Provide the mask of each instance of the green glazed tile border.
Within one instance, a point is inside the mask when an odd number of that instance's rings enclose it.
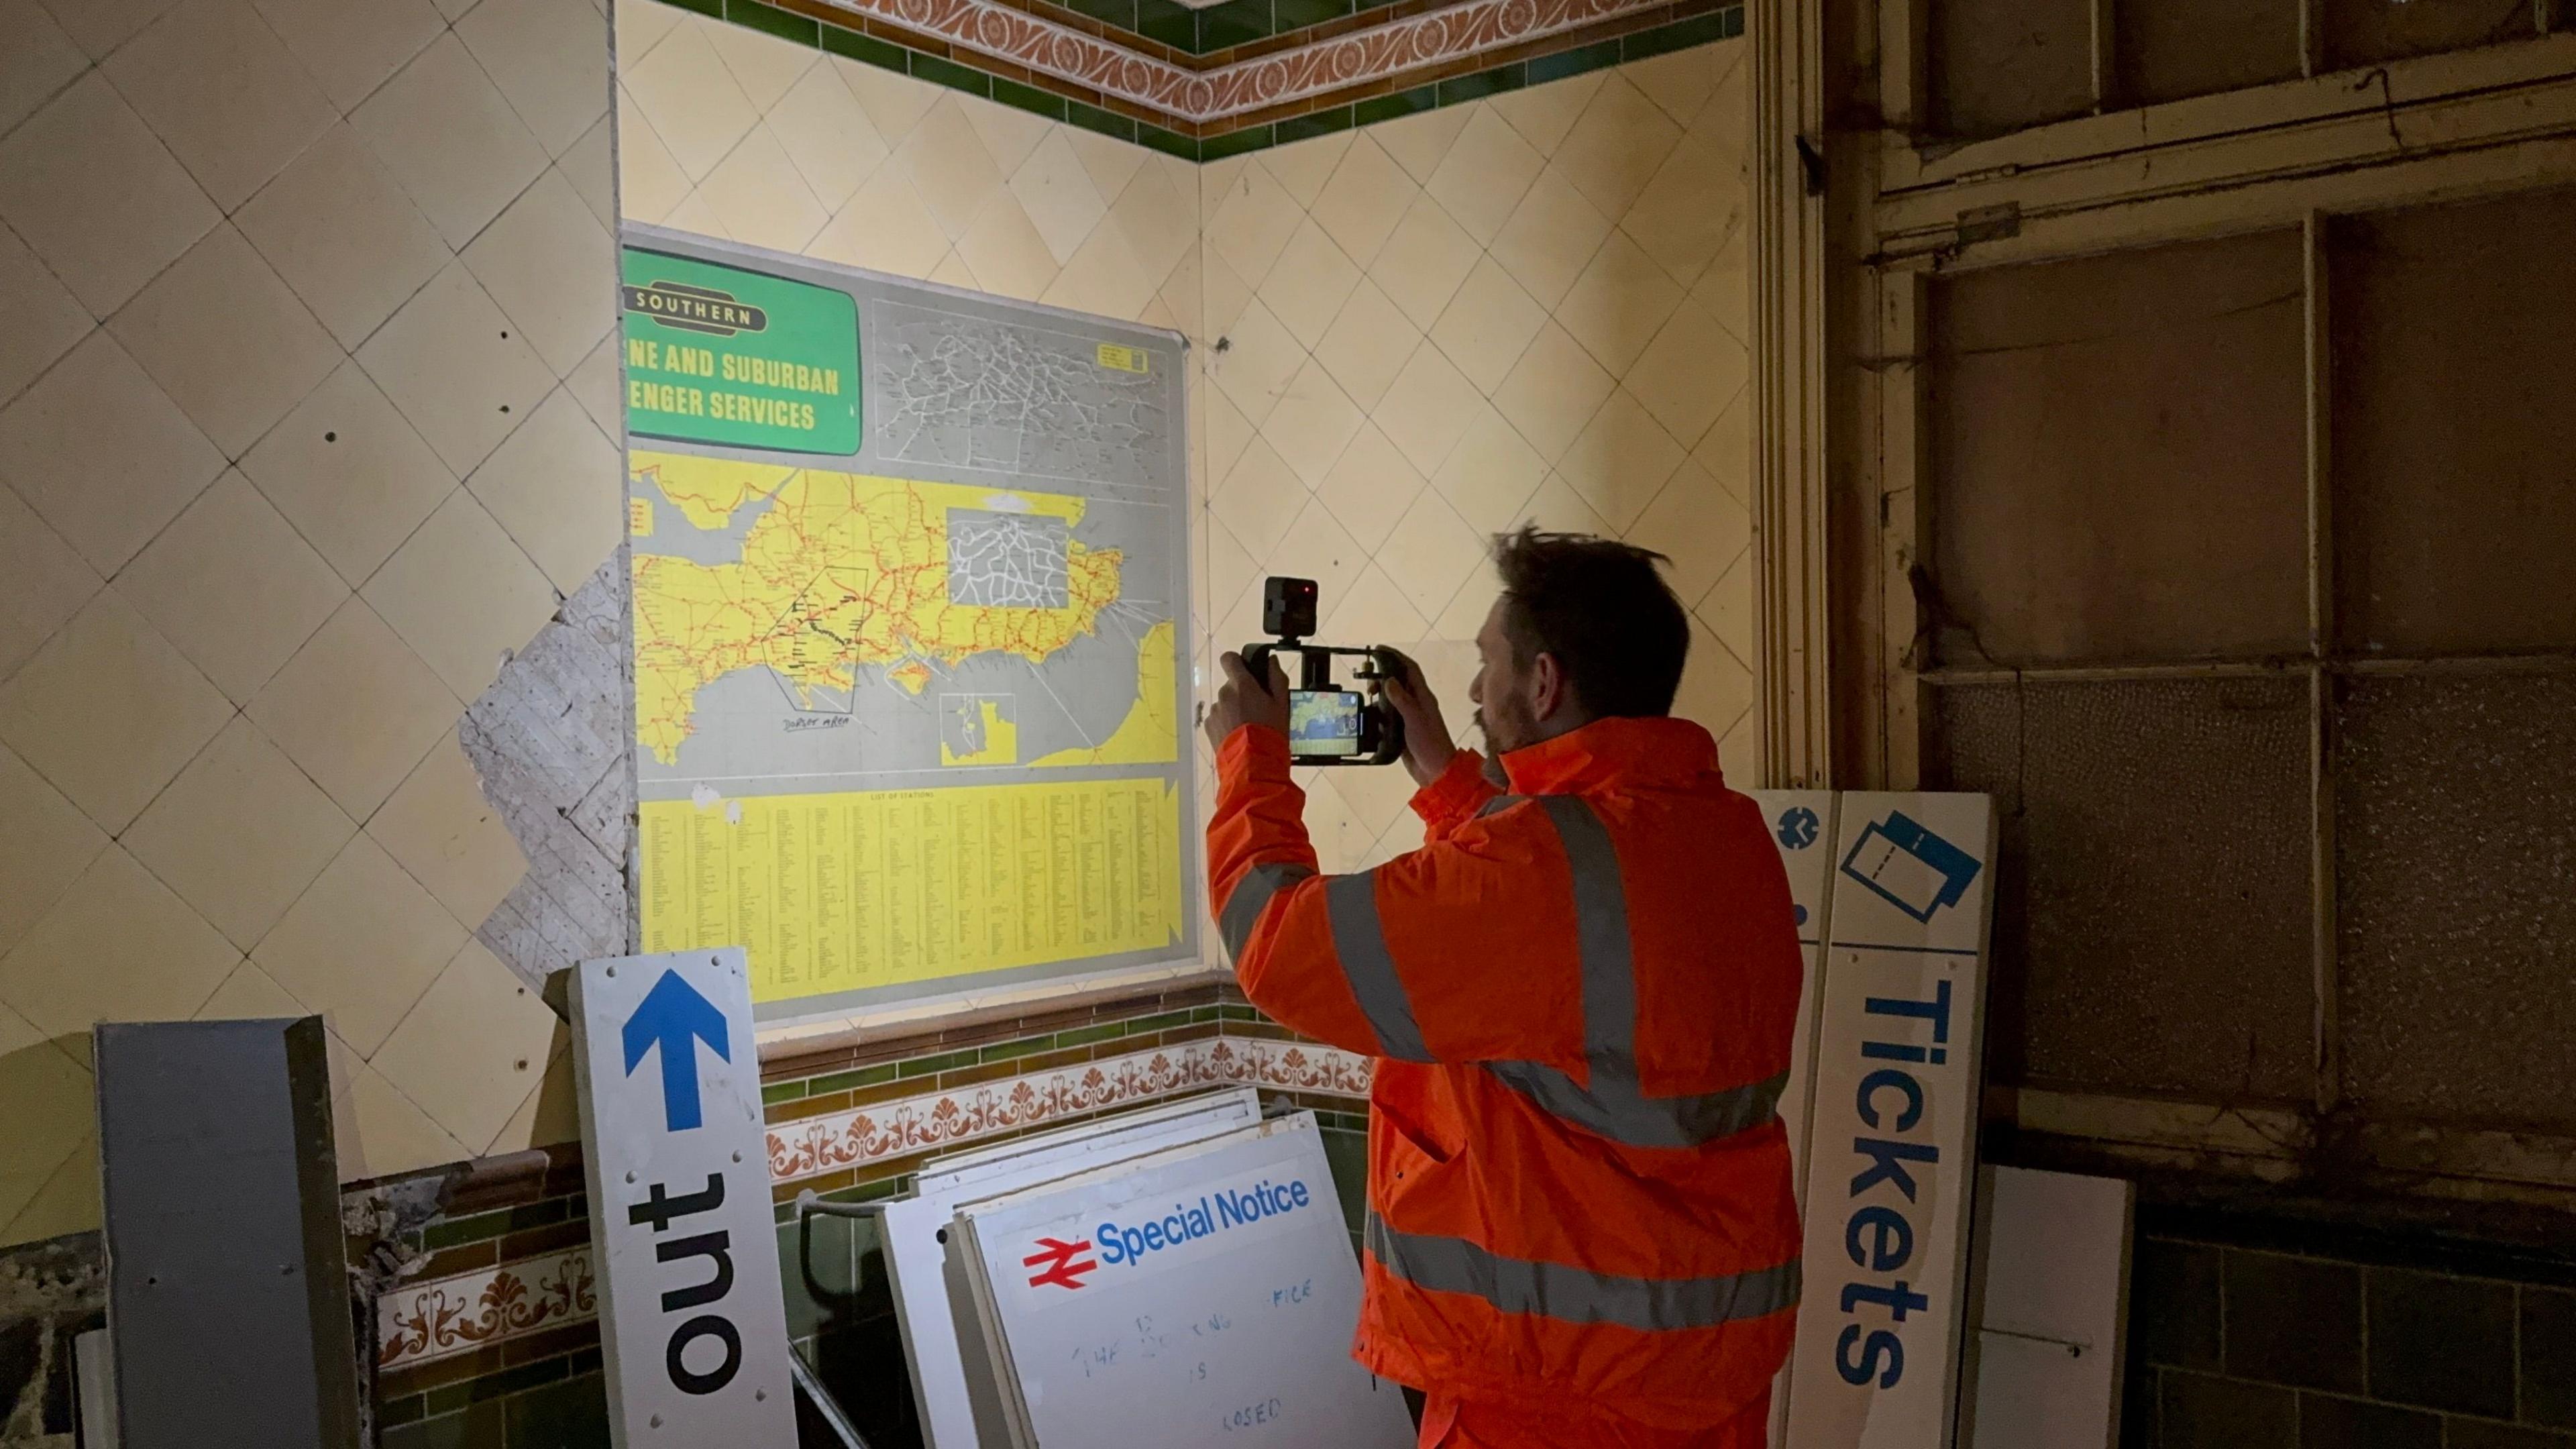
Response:
[[[822,29],[822,50],[900,73],[908,73],[908,58],[911,52],[879,38],[835,27]]]
[[[1065,101],[1067,123],[1124,141],[1134,142],[1137,138],[1139,122],[1077,101]]]
[[[1116,1038],[1124,1034],[1123,1024],[1114,1022],[1068,1030],[1054,1035],[1053,1044],[1059,1047],[1071,1047],[1091,1044]]]
[[[1438,104],[1444,106],[1480,99],[1520,88],[1526,84],[1526,62],[1516,62],[1437,83]]]
[[[1234,3],[1215,6],[1199,11],[1197,17],[1197,39],[1192,51],[1201,54],[1242,45],[1267,38],[1277,32],[1269,3],[1265,0],[1238,0]]]
[[[1002,78],[997,77],[992,80],[992,100],[1060,122],[1066,121],[1069,100],[1051,92]]]
[[[682,8],[1142,145],[1191,162],[1212,161],[1372,124],[1743,35],[1746,13],[1742,5],[1300,116],[1197,139],[978,69],[971,64],[908,49],[880,38],[826,24],[755,0],[666,0]],[[1166,0],[1067,0],[1078,13],[1199,55],[1377,8],[1394,0],[1235,0],[1194,11]]]
[[[1058,1044],[1053,1034],[1004,1042],[984,1047],[980,1050],[979,1062],[988,1063],[1017,1058],[1055,1049]]]
[[[1288,34],[1355,14],[1354,0],[1271,0],[1274,34]]]
[[[568,1377],[571,1359],[569,1355],[539,1361],[431,1390],[425,1396],[425,1414],[434,1416],[455,1411],[477,1403],[499,1398]]]
[[[1276,144],[1273,126],[1265,124],[1246,128],[1218,136],[1201,138],[1199,142],[1200,160],[1213,161],[1266,148]]]
[[[1118,29],[1135,32],[1137,24],[1137,0],[1062,0],[1067,8]]]
[[[1186,52],[1198,53],[1197,11],[1169,0],[1135,0],[1138,33],[1161,44]]]
[[[820,48],[819,22],[754,0],[723,0],[724,19],[801,44]]]
[[[907,52],[911,76],[974,95],[990,98],[991,85],[995,78],[988,73],[954,61],[917,52]]]
[[[1349,129],[1354,125],[1353,106],[1342,106],[1274,123],[1274,137],[1282,144]]]
[[[893,1062],[859,1069],[833,1073],[809,1079],[807,1083],[807,1095],[816,1096],[878,1085],[898,1079],[898,1065]]]
[[[1172,132],[1139,122],[1138,127],[1138,139],[1141,144],[1194,163],[1201,161],[1200,144],[1196,139],[1181,136]]]
[[[942,1053],[938,1055],[905,1060],[898,1064],[898,1077],[906,1079],[932,1075],[954,1068],[973,1065],[978,1062],[978,1051],[972,1048]]]
[[[1615,38],[1532,59],[1525,63],[1529,83],[1535,85],[1618,64],[1621,58],[1622,39]]]

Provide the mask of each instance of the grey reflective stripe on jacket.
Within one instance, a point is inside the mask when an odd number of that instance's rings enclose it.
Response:
[[[1422,1289],[1473,1295],[1505,1313],[1536,1315],[1578,1324],[1610,1324],[1646,1331],[1706,1328],[1767,1316],[1794,1307],[1799,1301],[1802,1271],[1797,1260],[1737,1274],[1698,1278],[1643,1278],[1604,1274],[1557,1263],[1503,1257],[1463,1239],[1404,1233],[1389,1226],[1372,1211],[1363,1233],[1368,1251],[1390,1273]]]
[[[1224,905],[1218,921],[1220,935],[1230,960],[1238,962],[1264,909],[1280,889],[1315,874],[1311,868],[1291,862],[1272,862],[1253,865],[1240,879]]]
[[[1324,887],[1333,944],[1351,992],[1378,1039],[1382,1056],[1417,1062],[1431,1061],[1384,935],[1374,893],[1375,871],[1329,878]]]
[[[1541,1109],[1575,1126],[1628,1146],[1688,1149],[1761,1126],[1773,1119],[1788,1074],[1727,1091],[1671,1097],[1648,1097],[1640,1084],[1636,1056],[1637,992],[1623,881],[1609,833],[1589,803],[1575,795],[1502,796],[1485,803],[1478,818],[1534,801],[1558,835],[1568,861],[1577,923],[1587,1084],[1558,1068],[1534,1061],[1490,1061],[1484,1068]],[[1324,888],[1333,946],[1354,998],[1379,1041],[1379,1055],[1414,1062],[1433,1061],[1384,937],[1371,872],[1327,878]],[[1238,960],[1263,909],[1278,890],[1314,873],[1303,866],[1275,863],[1255,866],[1236,887],[1221,916],[1220,930],[1230,955]]]
[[[1324,886],[1327,915],[1335,952],[1355,1000],[1379,1040],[1379,1055],[1417,1062],[1431,1061],[1385,941],[1374,894],[1374,871],[1326,878]],[[1263,911],[1279,891],[1316,873],[1300,864],[1275,862],[1253,866],[1238,883],[1220,915],[1219,931],[1231,959],[1238,963]]]
[[[1637,988],[1623,883],[1614,846],[1596,811],[1578,795],[1533,796],[1563,843],[1572,882],[1579,945],[1587,1084],[1580,1084],[1560,1069],[1533,1061],[1488,1062],[1487,1070],[1546,1112],[1596,1134],[1627,1145],[1656,1148],[1690,1148],[1763,1125],[1771,1120],[1788,1075],[1720,1092],[1671,1097],[1647,1097],[1640,1084],[1636,1056]]]

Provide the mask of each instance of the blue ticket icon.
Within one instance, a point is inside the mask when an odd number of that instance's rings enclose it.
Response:
[[[1978,859],[1901,812],[1892,812],[1885,820],[1868,825],[1845,858],[1840,870],[1919,922],[1928,922],[1940,908],[1957,904],[1981,867]]]

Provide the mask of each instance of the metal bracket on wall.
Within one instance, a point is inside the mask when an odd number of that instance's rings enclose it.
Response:
[[[1955,234],[1957,247],[1964,248],[1973,244],[2018,236],[2021,230],[2021,210],[2017,202],[2007,202],[2003,204],[1972,209],[1959,213]]]
[[[1818,147],[1804,135],[1793,136],[1803,175],[1804,194],[1811,198],[1824,196],[1826,192],[1826,162]]]

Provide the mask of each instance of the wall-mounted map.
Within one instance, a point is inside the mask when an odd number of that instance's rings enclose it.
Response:
[[[1172,335],[630,226],[624,285],[643,942],[647,952],[745,944],[763,1017],[955,991],[962,977],[1018,979],[1196,957],[1196,883],[1183,825],[1194,818],[1182,731],[1190,713],[1179,653],[1185,582],[1180,344]]]

